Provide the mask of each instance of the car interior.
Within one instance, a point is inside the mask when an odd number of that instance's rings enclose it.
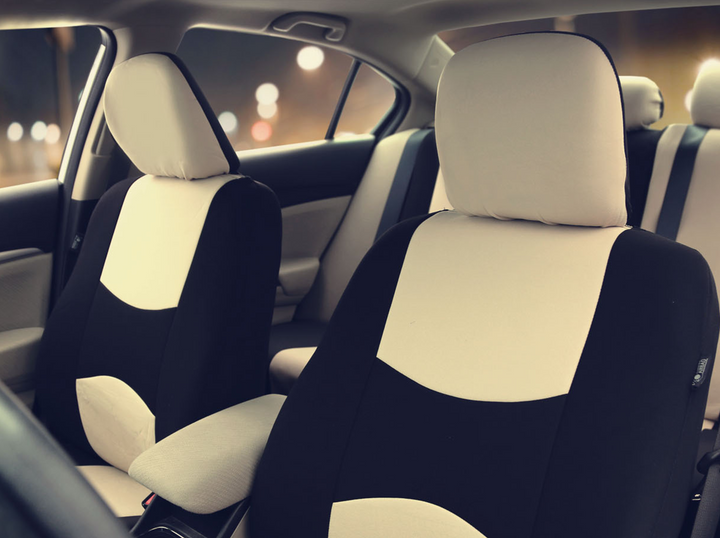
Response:
[[[311,538],[712,538],[720,536],[720,372],[714,375],[720,320],[715,275],[720,265],[720,6],[698,1],[378,0],[127,0],[0,1],[0,537]]]

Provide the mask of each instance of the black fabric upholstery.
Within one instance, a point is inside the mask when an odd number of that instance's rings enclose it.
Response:
[[[423,216],[403,222],[392,229],[375,244],[358,267],[337,307],[321,346],[315,354],[296,383],[277,419],[258,469],[253,489],[250,516],[251,536],[299,536],[318,537],[327,535],[330,505],[333,501],[333,492],[328,483],[334,484],[352,428],[351,419],[357,411],[379,342],[408,244],[416,228],[428,216]]]
[[[50,314],[41,342],[36,370],[37,380],[34,410],[58,440],[73,447],[74,451],[78,449],[93,453],[82,428],[77,403],[75,384],[85,332],[85,327],[88,322],[105,259],[125,196],[135,180],[130,178],[115,185],[100,199],[91,217],[77,264],[61,296]]]
[[[177,308],[155,311],[137,309],[118,300],[99,281],[123,200],[134,179],[120,182],[103,196],[93,214],[77,265],[49,319],[41,344],[38,366],[36,412],[54,435],[73,450],[92,454],[80,421],[75,385],[76,378],[100,375],[110,375],[121,379],[137,392],[156,416],[156,439],[161,439],[180,428],[215,411],[262,394],[266,384],[266,356],[280,253],[281,218],[277,199],[268,188],[248,178],[241,178],[229,182],[218,190],[210,206]]]
[[[626,136],[628,157],[628,173],[630,210],[627,224],[634,227],[640,227],[642,220],[652,174],[658,142],[665,130],[640,129],[627,132]]]
[[[690,386],[701,357],[714,357],[720,321],[714,280],[707,264],[698,252],[636,228],[620,235],[612,251],[590,333],[567,400],[548,473],[533,536],[618,536],[677,536],[690,493],[692,473],[709,385],[708,381],[698,391]]]
[[[569,394],[537,401],[510,403],[474,402],[438,394],[410,380],[377,359],[376,354],[408,245],[416,228],[428,217],[419,217],[395,226],[373,246],[356,272],[340,302],[318,351],[291,393],[276,422],[256,476],[250,520],[251,537],[327,536],[332,503],[349,499],[396,496],[434,503],[460,516],[484,534],[496,538],[626,538],[677,536],[691,486],[692,471],[708,386],[690,387],[699,359],[714,356],[720,318],[713,278],[705,261],[696,251],[640,230],[622,232],[611,252],[595,315]]]

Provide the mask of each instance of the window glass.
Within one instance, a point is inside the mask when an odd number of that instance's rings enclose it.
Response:
[[[354,134],[369,133],[378,124],[395,101],[395,89],[389,81],[372,68],[363,63],[360,68],[342,112],[336,132],[336,137]]]
[[[659,85],[665,99],[664,117],[652,127],[661,128],[673,123],[691,123],[686,104],[686,97],[692,88],[700,67],[706,61],[720,57],[720,7],[699,7],[587,15],[494,25],[443,32],[439,35],[456,51],[476,42],[500,36],[523,32],[555,30],[578,32],[592,37],[604,44],[614,59],[619,75],[648,76]]]
[[[235,149],[241,150],[318,140],[325,137],[352,62],[350,57],[335,50],[277,37],[218,30],[196,28],[186,32],[177,54],[185,63],[203,90]],[[371,68],[362,65],[348,99],[337,132],[367,133],[380,121],[394,100],[394,89],[390,83]]]
[[[324,138],[351,64],[351,59],[346,55],[333,50],[275,37],[206,29],[192,29],[185,34],[177,54],[185,63],[202,89],[236,150],[240,150],[316,140]]]
[[[57,177],[60,166],[63,149],[78,105],[80,94],[84,86],[101,42],[100,30],[90,27],[18,30],[0,31],[0,187],[9,186]]]

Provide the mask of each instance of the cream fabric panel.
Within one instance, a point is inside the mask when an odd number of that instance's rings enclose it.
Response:
[[[257,466],[276,418],[285,400],[284,396],[270,394],[247,401],[204,418],[178,431],[159,442],[136,459],[130,468],[130,476],[170,502],[193,513],[208,514],[225,508],[249,496]]]
[[[610,251],[617,238],[626,228],[589,228],[553,226],[524,221],[502,222],[494,219],[466,216],[453,211],[438,213],[421,224],[411,239],[377,354],[378,358],[421,385],[441,393],[470,400],[508,402],[536,400],[566,394],[570,388],[594,315]]]
[[[486,538],[483,534],[457,515],[439,506],[422,501],[400,498],[365,498],[333,503],[330,520],[328,538],[378,538],[382,537],[403,538]]]
[[[550,223],[589,226],[623,226],[627,220],[624,186],[626,178],[625,136],[619,83],[611,62],[596,44],[585,38],[568,34],[536,33],[497,38],[470,45],[453,56],[444,71],[438,88],[436,123],[438,152],[450,202],[461,213],[507,219],[523,219]]]
[[[299,308],[296,318],[329,321],[349,281],[358,265],[374,241],[387,198],[399,164],[400,159],[409,138],[417,129],[413,129],[392,135],[380,141],[375,148],[365,173],[343,220],[325,254],[314,286],[304,302]]]
[[[122,381],[110,375],[76,379],[76,389],[81,420],[84,431],[93,450],[104,460],[123,471],[127,471],[134,460],[143,452],[155,444],[155,417],[137,393]]]
[[[103,98],[103,103],[107,124],[115,139],[138,169],[145,174],[191,179],[202,178],[229,173],[229,164],[206,116],[183,74],[169,57],[158,54],[147,54],[132,58],[115,67],[108,78]]]
[[[212,200],[219,189],[238,176],[225,175],[192,182],[185,182],[165,177],[145,176],[137,180],[128,191],[119,216],[107,255],[100,280],[118,299],[136,308],[151,310],[158,310],[177,307]]]
[[[286,394],[288,393],[315,352],[318,347],[303,347],[301,348],[290,348],[279,351],[271,360],[269,368],[269,374],[273,391]]]
[[[720,278],[720,220],[717,207],[720,202],[720,129],[713,129],[708,132],[700,145],[676,241],[698,250],[706,259],[716,278]],[[646,230],[655,231],[666,190],[671,169],[680,140],[685,130],[685,125],[673,125],[666,131],[659,143],[642,226]],[[720,368],[715,368],[712,376],[705,418],[715,421],[720,413]]]
[[[143,512],[142,501],[152,492],[131,478],[124,472],[109,466],[80,466],[76,467],[104,501],[110,508],[116,517],[140,516]]]

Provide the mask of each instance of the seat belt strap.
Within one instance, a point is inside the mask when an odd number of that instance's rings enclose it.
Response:
[[[399,221],[405,201],[418,161],[418,155],[430,136],[434,147],[434,129],[421,129],[410,135],[400,159],[380,221],[375,238],[375,241]],[[433,176],[437,175],[436,169]]]
[[[676,240],[681,221],[684,208],[692,177],[696,159],[700,145],[709,129],[701,126],[688,125],[678,147],[671,170],[656,230],[657,234],[672,240]]]
[[[691,535],[691,538],[714,538],[720,519],[720,429],[718,429],[713,449],[702,458],[698,464],[698,470],[706,476],[703,489]]]

